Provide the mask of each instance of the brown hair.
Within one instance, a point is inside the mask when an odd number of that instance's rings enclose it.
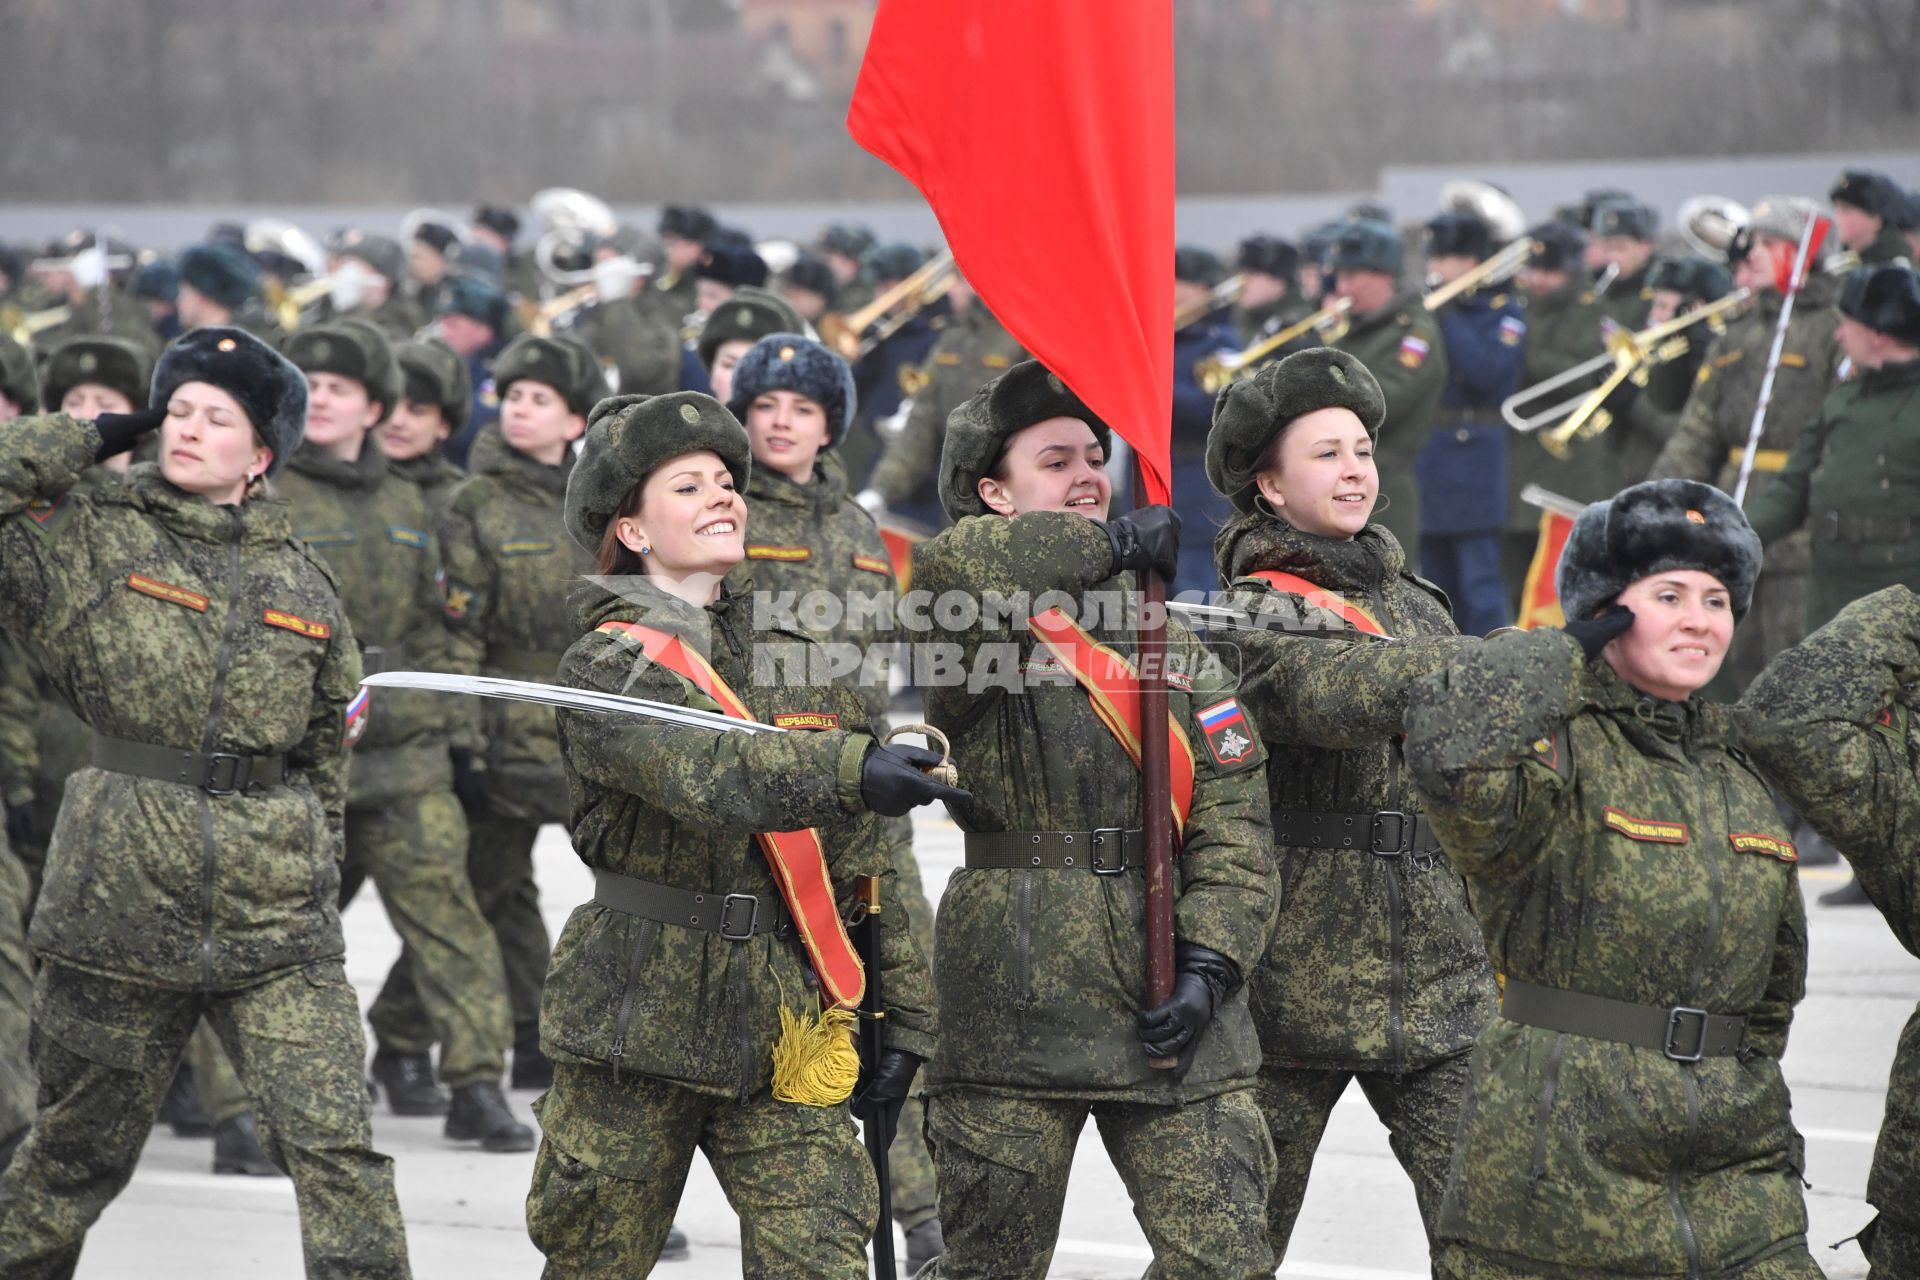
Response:
[[[644,480],[633,486],[609,519],[603,533],[598,553],[598,573],[603,576],[644,575],[647,571],[646,559],[627,546],[618,536],[618,521],[636,516],[643,504]]]

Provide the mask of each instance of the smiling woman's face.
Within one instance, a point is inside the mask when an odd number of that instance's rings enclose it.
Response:
[[[1106,520],[1112,486],[1105,469],[1105,454],[1092,428],[1082,418],[1056,417],[1029,425],[1010,436],[995,472],[978,480],[977,493],[990,510],[1009,517],[1035,511],[1064,511],[1097,520]]]
[[[1270,450],[1266,465],[1256,478],[1260,494],[1278,515],[1303,532],[1331,539],[1349,539],[1366,527],[1377,501],[1379,482],[1371,439],[1356,413],[1344,407],[1328,407],[1306,413],[1288,423]]]
[[[1642,693],[1680,702],[1709,683],[1720,669],[1734,630],[1730,591],[1715,577],[1699,570],[1671,570],[1640,579],[1623,590],[1617,601],[1635,613],[1632,627],[1607,645],[1602,655],[1618,675]]]

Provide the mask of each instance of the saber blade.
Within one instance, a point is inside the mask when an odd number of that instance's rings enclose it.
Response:
[[[375,688],[397,688],[495,698],[590,712],[633,715],[686,727],[734,733],[785,733],[785,729],[757,722],[736,719],[717,713],[647,699],[529,681],[422,671],[392,671],[366,676],[361,684]]]

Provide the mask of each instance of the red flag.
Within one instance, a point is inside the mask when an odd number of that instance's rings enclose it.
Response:
[[[847,122],[853,138],[916,185],[934,211],[962,273],[1007,329],[1125,439],[1141,460],[1149,502],[1169,502],[1174,194],[1173,26],[1171,0],[880,0]]]
[[[1573,517],[1555,510],[1543,509],[1541,513],[1536,549],[1525,578],[1517,626],[1528,629],[1562,626],[1565,620],[1556,591],[1557,565],[1574,523]]]

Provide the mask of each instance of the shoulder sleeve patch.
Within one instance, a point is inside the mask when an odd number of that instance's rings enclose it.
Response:
[[[63,494],[54,500],[36,499],[28,503],[25,513],[38,533],[49,536],[57,531],[70,517],[73,507],[70,494]]]
[[[1563,727],[1549,735],[1535,740],[1529,744],[1524,760],[1526,764],[1538,767],[1554,775],[1563,781],[1570,781],[1573,774],[1573,762],[1570,733]]]

